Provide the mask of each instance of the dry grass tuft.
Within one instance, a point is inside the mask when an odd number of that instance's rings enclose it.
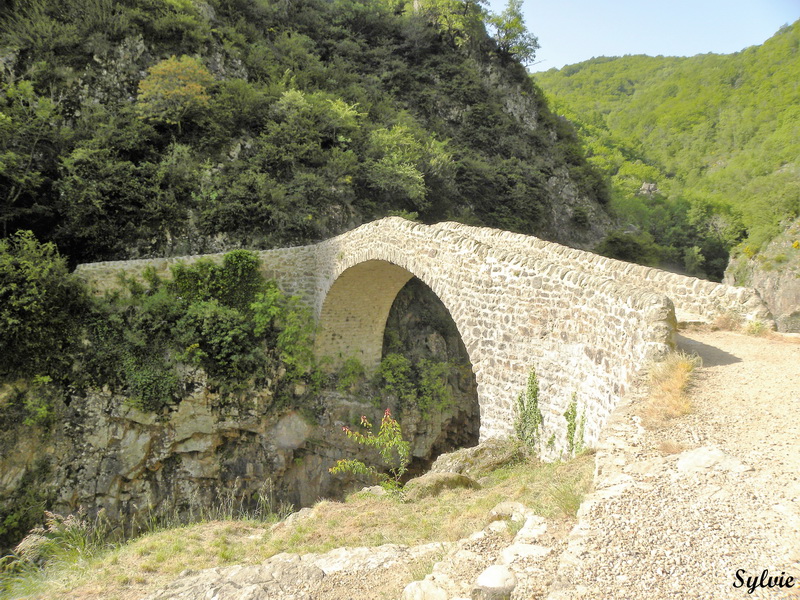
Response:
[[[670,420],[690,413],[692,409],[691,404],[686,394],[691,372],[702,364],[701,358],[678,351],[669,353],[665,360],[654,364],[650,372],[650,390],[648,398],[641,411],[641,416],[646,427],[653,428],[662,427]]]
[[[726,312],[716,317],[711,326],[712,330],[737,331],[741,329],[743,320],[740,314],[732,312]]]

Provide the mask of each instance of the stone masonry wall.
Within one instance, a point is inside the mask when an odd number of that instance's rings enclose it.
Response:
[[[643,287],[664,294],[672,300],[679,318],[696,319],[711,322],[717,317],[726,313],[733,313],[748,321],[759,320],[768,324],[772,324],[772,316],[757,292],[750,287],[735,287],[609,258],[528,236],[505,231],[501,232],[490,228],[479,228],[448,222],[434,226],[454,231],[476,240],[528,256],[549,259],[565,266],[570,266],[621,282]]]
[[[709,315],[721,307],[735,307],[761,315],[765,310],[754,293],[611,260],[525,236],[449,223],[429,226],[389,217],[366,225],[316,245],[259,252],[265,275],[276,279],[285,292],[301,295],[313,308],[321,324],[315,350],[340,362],[353,355],[372,367],[379,362],[383,329],[395,295],[410,277],[417,276],[435,292],[449,311],[464,341],[476,376],[481,413],[481,439],[513,434],[516,397],[524,390],[529,373],[535,368],[540,384],[540,405],[544,418],[543,440],[554,440],[546,455],[556,458],[566,445],[566,421],[563,415],[575,393],[578,400],[578,414],[585,414],[585,439],[589,444],[596,440],[606,418],[642,367],[668,350],[673,341],[676,319],[670,293],[694,314]],[[80,265],[77,272],[99,290],[115,286],[118,270],[137,276],[149,265],[165,275],[174,261],[195,262],[199,257],[156,259]],[[223,255],[208,255],[216,261]]]

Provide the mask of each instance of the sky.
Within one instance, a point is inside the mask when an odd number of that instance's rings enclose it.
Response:
[[[665,2],[658,0],[523,0],[522,8],[528,30],[538,37],[540,48],[537,52],[536,63],[528,66],[531,73],[560,67],[600,56],[621,56],[627,54],[638,54],[674,56],[689,56],[711,52],[728,54],[762,43],[773,35],[783,24],[790,24],[800,18],[800,0],[672,0]],[[490,10],[499,14],[505,7],[508,0],[490,0]]]

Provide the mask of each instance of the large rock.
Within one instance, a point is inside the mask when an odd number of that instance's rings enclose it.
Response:
[[[481,487],[479,483],[470,477],[460,474],[454,473],[427,473],[427,474],[411,480],[405,486],[404,491],[407,499],[416,501],[420,499],[439,495],[442,491],[446,490],[462,488],[467,489],[478,489]]]
[[[471,596],[472,600],[510,600],[513,592],[517,584],[517,580],[511,569],[504,565],[493,565],[484,570],[478,577],[473,588]]]
[[[512,439],[491,438],[477,446],[469,448],[465,448],[439,456],[430,469],[430,473],[458,473],[477,478],[499,467],[513,462],[523,457],[523,450],[520,444]]]
[[[732,259],[726,271],[724,282],[733,285],[748,286],[754,288],[764,301],[772,314],[778,331],[800,333],[800,217],[787,226],[785,230],[756,255],[749,257],[744,253]]]

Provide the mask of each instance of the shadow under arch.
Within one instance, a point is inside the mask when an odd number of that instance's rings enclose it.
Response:
[[[351,357],[357,358],[369,373],[375,373],[385,352],[399,352],[411,360],[417,377],[424,371],[426,360],[450,363],[451,367],[445,383],[450,390],[450,401],[447,407],[406,419],[406,409],[401,408],[399,413],[404,432],[412,442],[412,462],[407,476],[414,476],[426,471],[436,457],[445,452],[478,444],[483,411],[473,362],[465,343],[462,332],[445,300],[424,279],[393,263],[382,259],[369,259],[344,269],[333,282],[322,302],[315,345],[316,356],[329,358],[331,368],[335,370]],[[386,334],[390,314],[392,320],[391,333],[399,332],[397,350],[391,350]],[[417,342],[414,350],[408,343],[409,338]]]
[[[334,281],[324,299],[318,319],[319,328],[315,342],[315,352],[318,357],[328,357],[334,369],[351,357],[356,357],[370,373],[377,368],[382,358],[384,333],[390,310],[399,292],[416,274],[386,260],[370,259],[345,269]],[[459,332],[462,342],[465,338],[445,299],[440,296],[432,284],[418,277],[444,305]],[[475,363],[467,348],[467,355],[471,366]]]

